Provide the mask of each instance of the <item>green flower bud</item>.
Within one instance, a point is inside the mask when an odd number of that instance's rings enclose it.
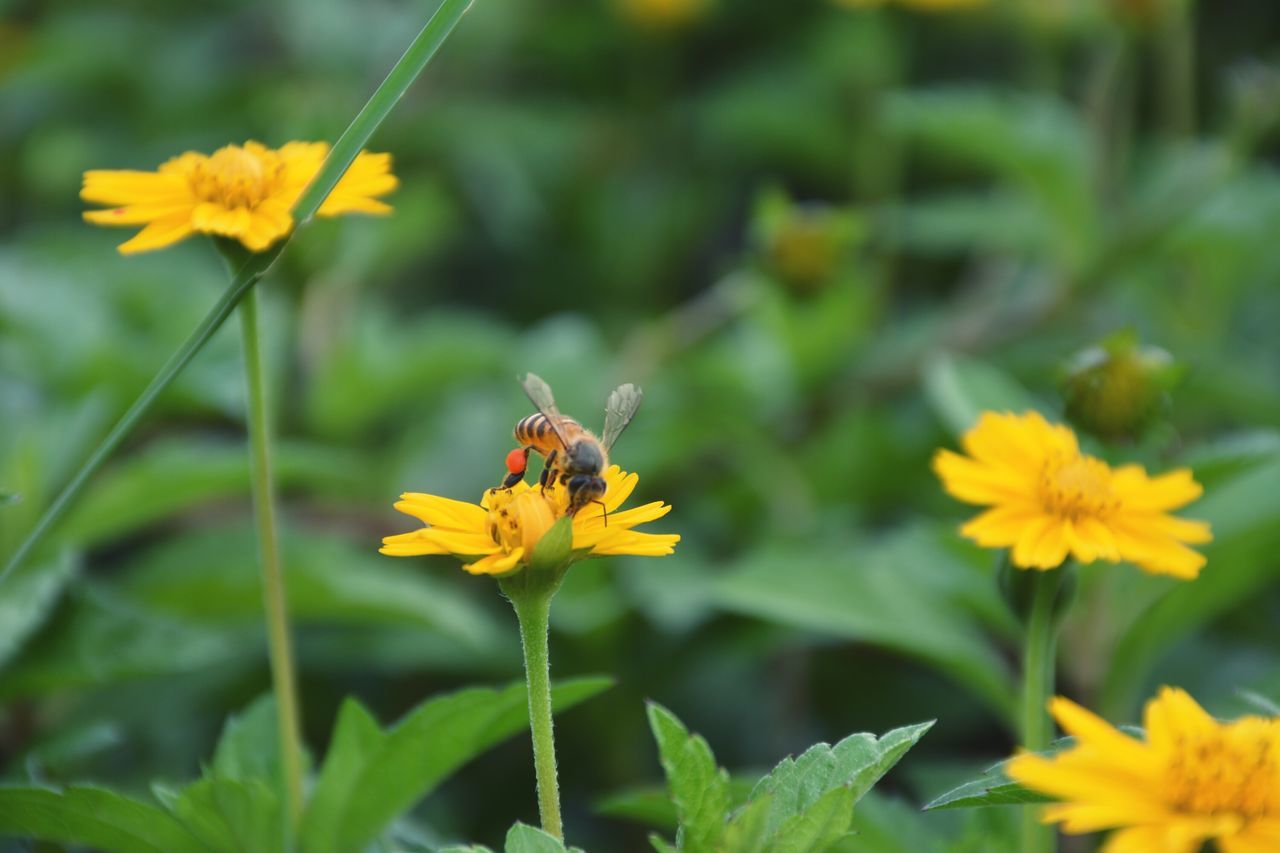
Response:
[[[1108,441],[1137,438],[1167,406],[1169,393],[1181,377],[1182,370],[1169,353],[1156,347],[1140,345],[1135,334],[1125,332],[1114,335],[1101,343],[1079,352],[1067,364],[1063,381],[1063,391],[1068,417],[1084,430]]]

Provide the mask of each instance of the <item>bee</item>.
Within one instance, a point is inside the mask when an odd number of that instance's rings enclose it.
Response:
[[[558,483],[565,486],[569,500],[568,514],[574,514],[591,502],[603,505],[606,483],[601,473],[608,467],[608,451],[632,420],[642,400],[642,391],[632,384],[624,384],[613,391],[606,402],[604,427],[601,437],[597,437],[574,419],[559,413],[550,387],[537,375],[530,373],[522,381],[523,388],[538,411],[522,419],[515,425],[514,436],[522,446],[508,455],[507,463],[510,474],[504,482],[514,485],[522,479],[529,451],[533,450],[544,456],[545,461],[539,484],[544,491],[549,484]]]

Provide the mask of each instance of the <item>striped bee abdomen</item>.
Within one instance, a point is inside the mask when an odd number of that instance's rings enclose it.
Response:
[[[561,448],[561,443],[548,418],[539,412],[524,417],[515,425],[514,432],[515,439],[522,445],[532,447],[543,455],[554,449]],[[578,422],[562,415],[559,421],[561,429],[566,434],[566,438],[570,438],[582,429]]]

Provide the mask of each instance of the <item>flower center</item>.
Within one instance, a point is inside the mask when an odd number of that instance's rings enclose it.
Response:
[[[284,169],[283,161],[271,151],[260,155],[240,146],[230,145],[222,148],[209,157],[196,164],[189,177],[194,194],[204,201],[215,203],[228,208],[253,208],[272,195],[279,183]]]
[[[1073,520],[1085,517],[1100,517],[1115,509],[1117,504],[1110,491],[1110,468],[1101,460],[1082,454],[1054,454],[1046,462],[1041,472],[1039,484],[1040,499],[1047,512]]]
[[[548,500],[534,488],[516,493],[509,489],[491,489],[487,494],[488,507],[487,528],[492,539],[508,553],[518,547],[523,547],[527,556],[554,523],[557,516]]]
[[[1187,813],[1217,816],[1235,815],[1241,818],[1280,817],[1280,758],[1277,754],[1273,723],[1259,719],[1246,719],[1218,730],[1179,739],[1164,774],[1164,798],[1170,806]]]

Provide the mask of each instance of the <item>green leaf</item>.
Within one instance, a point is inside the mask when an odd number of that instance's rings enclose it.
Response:
[[[283,809],[277,786],[260,779],[245,780],[211,777],[196,781],[183,789],[168,803],[171,812],[191,834],[210,850],[222,853],[277,853],[284,848],[285,832]]]
[[[505,840],[504,853],[582,853],[578,848],[567,848],[564,843],[540,829],[518,822],[509,831]]]
[[[1125,627],[1112,653],[1100,704],[1101,712],[1108,718],[1132,718],[1152,666],[1182,639],[1240,603],[1251,600],[1280,577],[1280,564],[1273,558],[1280,547],[1280,502],[1275,500],[1275,484],[1280,481],[1280,456],[1272,455],[1208,491],[1202,499],[1180,514],[1210,522],[1215,541],[1200,547],[1208,562],[1195,582],[1135,575],[1120,582],[1114,597],[1118,624]]]
[[[0,681],[0,697],[37,695],[73,687],[96,686],[149,677],[196,671],[243,658],[247,649],[258,645],[258,639],[241,631],[216,630],[148,612],[112,597],[97,587],[83,587],[31,644]]]
[[[986,362],[947,354],[940,354],[929,361],[924,370],[924,388],[926,397],[953,434],[958,436],[976,424],[983,411],[1010,412],[1018,413],[1039,408],[1034,399],[1025,389],[1005,373]]]
[[[77,786],[61,790],[27,787],[0,787],[0,833],[58,843],[86,846],[113,853],[207,853],[206,849],[175,819],[158,807],[103,788]]]
[[[981,698],[998,713],[1012,720],[1015,699],[1009,667],[991,637],[992,633],[1011,634],[1014,628],[994,582],[992,561],[975,549],[957,550],[954,533],[948,528],[919,526],[907,529],[872,545],[856,539],[790,548],[780,545],[760,547],[731,570],[715,579],[712,594],[720,607],[808,630],[876,644],[922,659],[951,676],[957,684]]]
[[[212,763],[206,775],[224,779],[244,781],[262,780],[278,786],[282,778],[281,773],[277,707],[272,693],[263,695],[240,713],[229,717],[217,745]]]
[[[301,623],[398,626],[436,631],[453,644],[474,652],[488,652],[502,645],[502,632],[494,618],[446,581],[410,565],[378,555],[371,546],[355,547],[349,539],[323,534],[286,534],[281,541],[291,619]],[[147,607],[199,623],[243,623],[261,620],[261,584],[254,531],[245,525],[215,527],[172,540],[146,552],[121,581],[124,592]]]
[[[349,698],[342,707],[328,752],[303,818],[300,838],[306,853],[343,853],[365,847],[394,819],[427,794],[453,771],[492,745],[529,726],[525,685],[521,683],[502,689],[472,688],[426,701],[385,732],[359,702]],[[565,682],[553,688],[553,702],[558,711],[568,708],[608,688],[613,682],[606,678],[586,678]]]
[[[901,758],[932,726],[933,721],[895,729],[878,738],[868,733],[850,735],[832,747],[826,744],[816,744],[796,759],[786,758],[757,785],[751,800],[768,795],[772,802],[765,830],[768,835],[777,834],[786,823],[816,807],[833,790],[840,788],[850,791],[850,807],[896,764]],[[830,826],[828,821],[820,821],[813,826]]]
[[[787,819],[774,834],[776,839],[771,848],[771,853],[806,853],[825,850],[847,835],[852,821],[853,806],[856,799],[853,789],[844,785],[828,790],[807,808]]]
[[[120,461],[96,480],[67,520],[61,534],[80,545],[91,546],[124,538],[147,526],[184,513],[212,501],[247,495],[249,491],[248,457],[242,444],[175,439],[157,444],[138,457]],[[278,449],[276,471],[280,485],[285,488],[305,488],[312,493],[351,493],[363,472],[358,457],[349,452],[321,446],[284,443]]]
[[[766,829],[773,803],[772,795],[765,794],[749,802],[733,814],[725,831],[722,841],[722,848],[730,853],[761,853],[768,849],[768,835]]]
[[[1004,771],[1008,763],[1004,761],[987,770],[982,777],[963,784],[941,795],[925,806],[926,810],[966,808],[1001,805],[1022,805],[1052,802],[1051,798],[1030,790],[1008,778]]]
[[[724,830],[730,804],[729,775],[717,766],[709,745],[700,735],[691,735],[675,715],[658,704],[649,702],[647,709],[650,726],[657,744],[671,799],[675,806],[679,821],[677,845],[681,850],[696,853],[714,850]]]
[[[79,562],[68,549],[58,556],[45,561],[29,563],[10,576],[0,597],[0,666],[9,661],[25,645],[27,641],[48,619],[66,587],[77,574]]]
[[[1237,694],[1242,700],[1262,714],[1272,717],[1280,717],[1280,703],[1268,697],[1254,691],[1245,689],[1238,689]]]

